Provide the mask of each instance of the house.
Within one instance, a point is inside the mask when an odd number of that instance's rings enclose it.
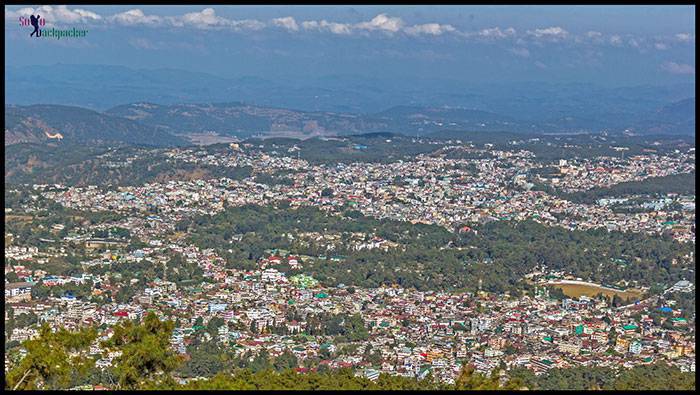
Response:
[[[294,256],[290,256],[286,259],[288,259],[288,264],[294,269],[298,268],[300,265],[298,258]]]
[[[642,350],[642,346],[641,342],[637,341],[632,341],[629,346],[629,352],[633,354],[640,354]]]
[[[674,327],[687,326],[687,321],[685,318],[679,317],[673,317],[675,318],[671,318],[671,322]]]
[[[278,256],[273,255],[268,258],[268,261],[272,264],[280,264],[282,261],[282,259]]]
[[[301,325],[295,320],[294,320],[286,324],[288,330],[292,333],[297,333],[301,331]]]
[[[6,302],[12,303],[31,300],[31,291],[33,284],[28,282],[19,282],[15,283],[9,283],[5,285],[5,298]]]
[[[623,337],[619,337],[616,339],[615,350],[616,351],[621,353],[625,353],[628,349],[630,344],[630,340]]]
[[[573,343],[565,342],[561,342],[563,343],[559,343],[558,348],[561,352],[576,355],[578,355],[580,351],[581,347],[580,345]]]
[[[363,373],[364,377],[365,377],[370,380],[374,381],[378,379],[380,375],[380,373],[378,370],[372,369],[365,369],[365,370]]]
[[[264,282],[277,282],[284,278],[284,274],[273,268],[270,268],[263,271],[261,276],[261,280]]]

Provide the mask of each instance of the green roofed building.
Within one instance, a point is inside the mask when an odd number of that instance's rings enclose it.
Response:
[[[682,326],[687,325],[687,321],[685,318],[681,317],[674,317],[676,318],[671,318],[671,322],[673,326]]]
[[[312,277],[302,274],[301,274],[290,277],[289,279],[292,284],[303,289],[312,288],[318,285],[318,281]]]

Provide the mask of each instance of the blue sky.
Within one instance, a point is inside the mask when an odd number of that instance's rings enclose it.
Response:
[[[88,6],[36,6],[6,6],[5,11],[5,46],[6,64],[15,66],[63,63],[111,64],[139,68],[173,68],[205,72],[226,77],[255,76],[272,79],[299,80],[325,75],[346,74],[383,78],[397,78],[409,83],[411,78],[436,78],[474,82],[542,81],[561,82],[590,82],[610,86],[695,82],[695,6],[317,6]],[[38,13],[46,18],[47,27],[89,29],[88,37],[56,40],[29,37],[32,28],[19,26],[18,17]]]

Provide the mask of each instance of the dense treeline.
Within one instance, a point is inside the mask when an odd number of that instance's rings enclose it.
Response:
[[[265,184],[272,186],[281,185],[286,186],[290,186],[294,184],[294,181],[290,178],[286,177],[283,175],[277,173],[273,174],[261,173],[254,176],[254,181],[258,183]]]
[[[360,314],[348,315],[343,313],[339,314],[321,313],[318,315],[311,315],[306,317],[307,323],[303,333],[314,336],[322,335],[323,336],[342,336],[343,340],[356,341],[368,340],[369,334],[366,325]]]
[[[396,284],[421,290],[456,289],[475,291],[480,279],[484,290],[492,292],[521,289],[520,278],[538,265],[545,265],[552,269],[568,271],[579,277],[597,282],[614,283],[621,280],[638,281],[640,285],[669,284],[681,279],[694,269],[694,261],[683,265],[684,256],[693,250],[693,245],[679,243],[667,235],[653,237],[638,233],[609,232],[605,230],[570,231],[560,227],[550,227],[534,222],[495,221],[474,226],[478,232],[452,233],[439,226],[370,218],[348,210],[342,216],[330,216],[313,207],[278,209],[272,207],[246,206],[230,208],[212,217],[203,215],[177,225],[182,229],[190,228],[193,242],[203,248],[214,248],[234,267],[250,269],[267,249],[280,248],[299,254],[314,256],[324,255],[326,259],[310,259],[304,262],[303,272],[312,276],[326,285],[346,284],[367,287]],[[329,252],[321,244],[304,242],[287,236],[314,231],[321,234],[340,233],[345,241],[349,232],[366,232],[400,243],[400,247],[385,251],[377,249],[355,251],[343,246]],[[279,269],[290,274],[298,272],[282,265]],[[235,235],[241,235],[240,242],[230,239]],[[342,256],[340,260],[332,260],[332,255]],[[621,264],[614,259],[626,260],[628,264]]]
[[[252,168],[248,166],[242,167],[230,167],[199,164],[170,159],[163,155],[164,150],[130,146],[126,147],[122,146],[111,148],[104,146],[92,147],[72,146],[70,150],[62,146],[52,147],[35,144],[18,144],[7,147],[6,156],[5,183],[10,184],[35,184],[58,183],[71,186],[100,185],[129,186],[140,185],[150,182],[163,182],[173,180],[190,180],[227,177],[233,179],[241,179],[251,176]],[[110,157],[102,157],[109,152]]]
[[[511,379],[517,380],[530,389],[535,390],[667,390],[695,390],[695,375],[690,372],[683,372],[679,369],[663,363],[656,364],[636,366],[630,369],[623,369],[618,372],[612,368],[595,366],[587,367],[555,368],[540,376],[535,376],[533,372],[525,368],[517,368],[508,372]]]
[[[576,203],[593,203],[602,198],[638,195],[664,196],[670,193],[685,195],[695,195],[695,171],[691,172],[660,177],[653,177],[638,181],[624,182],[605,188],[595,188],[590,190],[567,194],[559,194],[564,198]]]
[[[59,171],[67,167],[96,157],[107,152],[110,148],[94,145],[72,145],[58,144],[54,145],[27,143],[9,145],[5,147],[5,183],[33,183],[27,181],[36,179],[36,183],[41,184],[47,183],[49,180],[41,180],[38,176],[46,172]]]
[[[693,259],[687,265],[675,264],[683,261],[685,256],[694,250],[692,243],[681,243],[674,240],[669,235],[651,236],[642,233],[626,232],[609,232],[603,229],[579,230],[570,231],[560,227],[550,227],[531,221],[514,222],[508,221],[493,221],[478,228],[478,235],[471,233],[465,234],[460,243],[466,245],[475,246],[478,251],[495,262],[511,262],[510,270],[518,272],[538,264],[544,264],[553,269],[568,271],[577,276],[597,282],[614,283],[621,280],[636,281],[645,285],[660,283],[668,284],[679,280],[696,266]],[[613,259],[623,259],[627,264],[621,264]]]
[[[119,303],[128,303],[132,297],[147,288],[147,283],[156,279],[171,281],[181,287],[198,284],[204,281],[211,281],[209,277],[204,277],[202,268],[195,261],[185,259],[181,254],[173,253],[167,256],[165,262],[159,263],[146,259],[138,261],[122,261],[117,264],[89,266],[86,271],[93,275],[102,275],[107,274],[120,283],[130,285],[121,287],[115,295],[110,291],[103,292],[102,297],[107,301],[115,301]],[[83,294],[74,294],[79,298]]]
[[[61,239],[81,228],[98,224],[103,224],[122,219],[125,215],[112,211],[103,211],[93,212],[68,208],[56,202],[38,195],[30,193],[26,188],[22,187],[15,191],[4,193],[12,197],[11,203],[6,202],[6,207],[10,206],[14,210],[11,214],[18,217],[9,216],[5,219],[6,233],[13,233],[13,244],[42,247],[47,244],[40,239],[51,240]],[[23,212],[20,205],[28,199],[32,200],[31,206],[37,209],[29,215]],[[134,238],[129,234],[125,233],[125,229],[113,228],[115,237]],[[57,224],[63,225],[63,229],[54,231],[51,227]],[[61,245],[69,250],[73,247],[68,244]],[[36,200],[30,198],[35,195]]]
[[[418,155],[429,153],[441,148],[444,144],[435,144],[419,143],[412,138],[400,135],[384,133],[346,136],[341,139],[328,140],[317,138],[302,140],[283,138],[276,138],[263,140],[259,139],[248,139],[245,143],[251,143],[263,151],[269,153],[276,152],[281,155],[292,157],[299,157],[313,164],[325,164],[334,165],[340,163],[365,162],[386,163],[410,159]]]

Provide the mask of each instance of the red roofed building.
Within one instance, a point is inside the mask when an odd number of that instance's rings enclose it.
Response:
[[[268,259],[269,262],[275,264],[280,264],[282,260],[279,256],[272,255],[274,256],[270,256]]]
[[[288,262],[289,264],[292,268],[296,268],[299,266],[299,262],[297,257],[293,256],[289,256],[288,258]]]

